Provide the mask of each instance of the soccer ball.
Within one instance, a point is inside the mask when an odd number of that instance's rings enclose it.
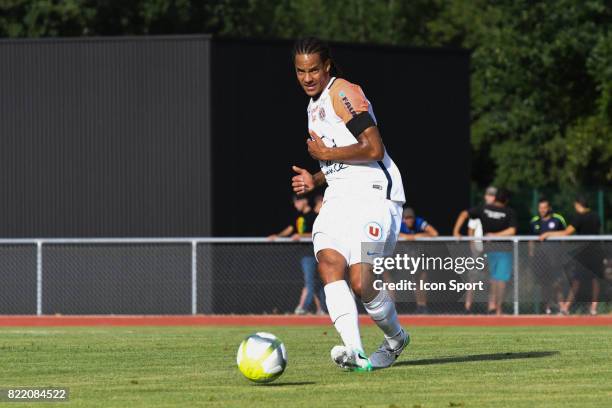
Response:
[[[259,383],[265,383],[273,381],[277,378],[284,372],[287,362],[287,354],[284,344],[277,337],[272,334],[263,332],[259,332],[249,336],[242,341],[237,353],[237,365],[242,374],[249,380]]]

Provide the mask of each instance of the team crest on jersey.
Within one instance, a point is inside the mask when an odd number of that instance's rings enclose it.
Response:
[[[555,228],[555,223],[552,221],[551,220],[548,224],[549,229],[551,229],[551,230]]]
[[[320,107],[319,110],[319,117],[321,121],[324,121],[326,116],[326,115],[325,111],[323,107]]]
[[[383,234],[383,230],[382,228],[378,223],[374,222],[370,222],[365,225],[365,230],[366,236],[370,239],[374,241],[378,241],[382,238]]]
[[[309,113],[310,115],[311,122],[315,122],[317,117],[316,112],[317,114],[317,109],[316,107],[312,109],[311,109]]]

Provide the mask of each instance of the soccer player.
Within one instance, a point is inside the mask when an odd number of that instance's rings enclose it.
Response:
[[[291,181],[296,194],[305,194],[327,183],[322,207],[313,229],[313,243],[319,271],[324,287],[329,315],[344,344],[333,348],[331,354],[334,361],[338,366],[354,371],[369,371],[373,369],[390,367],[409,342],[409,335],[400,327],[393,299],[386,290],[377,291],[372,288],[372,256],[390,255],[395,247],[401,223],[402,205],[405,201],[401,177],[398,169],[387,153],[382,141],[371,105],[359,86],[331,75],[334,65],[328,45],[316,38],[307,38],[296,41],[293,51],[295,70],[299,84],[311,99],[307,109],[309,135],[307,145],[310,155],[319,161],[321,171],[314,174],[296,166],[292,168],[297,174]],[[384,340],[379,348],[368,358],[364,352],[359,330],[357,308],[350,288],[361,300],[365,309],[384,334]],[[362,253],[362,243],[371,244],[380,251]],[[344,281],[347,271],[351,287]]]

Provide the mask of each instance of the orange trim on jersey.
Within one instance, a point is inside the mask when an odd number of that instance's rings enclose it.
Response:
[[[333,83],[329,91],[333,107],[336,114],[346,123],[359,113],[363,112],[367,112],[369,108],[369,104],[363,92],[359,86],[351,83],[343,79],[338,78]]]

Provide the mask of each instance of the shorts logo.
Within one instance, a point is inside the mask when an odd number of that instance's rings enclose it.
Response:
[[[366,224],[365,229],[366,234],[369,239],[376,241],[380,240],[382,237],[382,228],[378,223],[374,222],[369,222],[371,223]]]

